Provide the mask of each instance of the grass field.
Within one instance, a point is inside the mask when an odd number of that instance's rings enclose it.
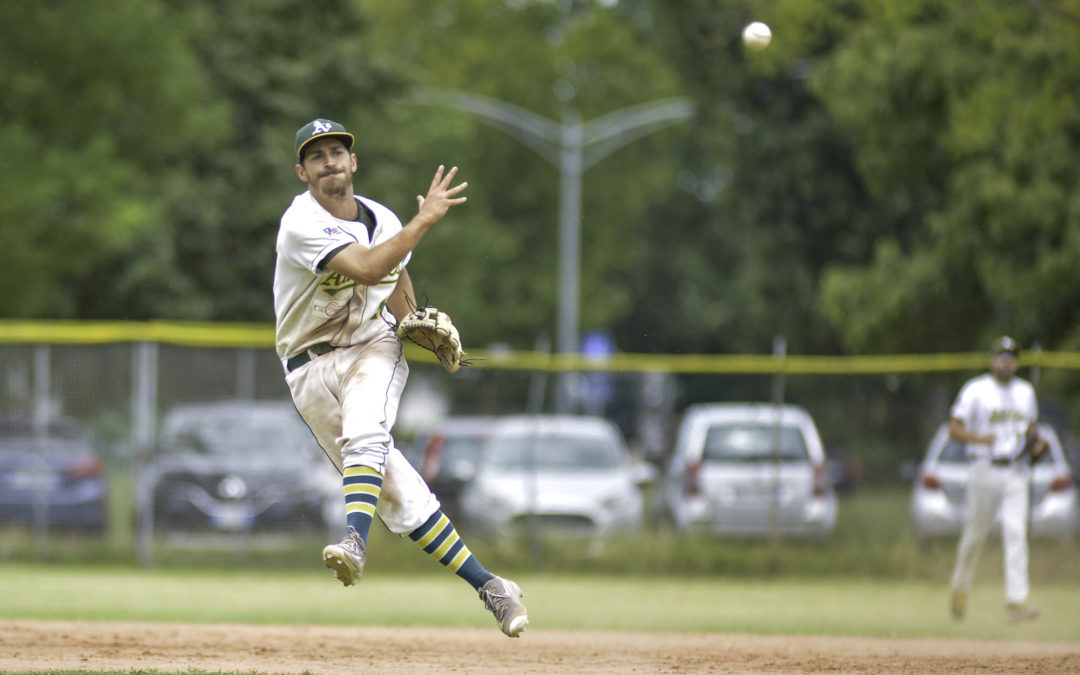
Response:
[[[958,624],[948,617],[948,586],[914,581],[790,579],[777,580],[687,579],[537,574],[517,575],[526,593],[533,625],[555,629],[598,629],[639,631],[838,635],[890,637],[964,637],[981,639],[1080,642],[1080,587],[1068,583],[1036,587],[1032,597],[1043,608],[1044,619],[1033,624],[1009,625],[1004,622],[1000,583],[993,579],[979,585],[971,597],[969,620]],[[491,620],[469,586],[445,572],[403,575],[371,569],[358,587],[344,589],[325,570],[278,572],[155,570],[9,565],[0,570],[0,619],[28,619],[97,621],[489,627]]]
[[[904,484],[869,485],[841,499],[836,531],[825,541],[745,541],[704,537],[678,537],[655,520],[641,535],[610,542],[601,550],[555,541],[533,542],[506,538],[482,539],[461,528],[470,547],[489,568],[506,572],[599,573],[612,575],[766,579],[797,577],[923,581],[931,585],[946,583],[955,552],[955,538],[943,539],[921,548],[916,545],[908,517],[909,486]],[[44,542],[24,530],[0,530],[0,562],[82,565],[134,566],[137,558],[129,502],[123,499],[124,490],[115,489],[114,515],[105,537],[81,537],[52,532]],[[305,570],[319,565],[312,553],[326,542],[317,526],[309,536],[296,536],[285,545],[265,547],[257,541],[248,546],[241,535],[229,535],[204,548],[157,539],[152,554],[154,567],[166,569],[216,569]],[[1075,542],[1033,540],[1030,567],[1032,584],[1080,583],[1080,549]],[[368,552],[370,569],[422,573],[431,571],[432,562],[404,541],[376,525]],[[1002,579],[1000,543],[991,538],[983,555],[978,578],[985,580]]]
[[[998,642],[1080,644],[1080,549],[1072,542],[1034,541],[1031,554],[1032,599],[1044,612],[1038,622],[1012,626],[1004,621],[1001,545],[992,538],[982,558],[966,621],[956,624],[948,614],[948,579],[956,541],[944,540],[923,548],[916,546],[907,525],[907,491],[902,486],[864,491],[842,501],[837,531],[826,541],[737,541],[678,537],[660,527],[593,552],[562,543],[470,539],[470,546],[490,569],[517,579],[525,590],[534,631],[630,631],[645,634],[805,636],[972,639]],[[323,542],[317,535],[272,548],[242,545],[232,537],[227,547],[193,548],[157,541],[153,568],[138,567],[130,533],[114,528],[108,536],[96,539],[53,533],[44,542],[21,530],[0,531],[0,621],[36,620],[144,624],[253,624],[257,625],[479,628],[495,633],[490,616],[467,585],[426,558],[409,543],[378,528],[373,529],[367,571],[359,587],[342,589],[316,555]]]

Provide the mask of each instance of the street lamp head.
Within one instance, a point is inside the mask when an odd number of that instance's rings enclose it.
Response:
[[[560,78],[554,85],[553,89],[555,97],[562,102],[567,102],[571,100],[575,97],[576,93],[575,87],[566,78]]]

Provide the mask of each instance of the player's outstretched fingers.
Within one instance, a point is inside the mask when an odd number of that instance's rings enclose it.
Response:
[[[445,166],[440,164],[437,169],[428,190],[429,194],[437,188],[442,183],[443,179],[443,173],[445,170]]]

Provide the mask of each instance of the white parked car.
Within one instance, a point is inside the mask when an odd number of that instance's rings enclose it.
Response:
[[[476,475],[466,486],[461,499],[462,513],[470,527],[480,531],[503,533],[522,531],[535,524],[542,533],[569,536],[600,537],[620,531],[632,531],[641,527],[643,515],[643,502],[635,477],[634,464],[621,433],[611,421],[596,416],[537,415],[533,416],[509,416],[498,419],[482,449]]]
[[[966,503],[966,488],[970,461],[965,444],[949,438],[947,423],[943,423],[936,431],[916,475],[911,498],[911,518],[917,541],[923,542],[933,537],[958,535],[962,529]],[[1050,425],[1039,424],[1039,432],[1049,443],[1051,453],[1031,468],[1030,535],[1068,538],[1076,537],[1079,514],[1077,491],[1058,435]],[[1000,519],[996,519],[994,529],[1000,534]]]
[[[830,483],[822,441],[811,416],[802,407],[764,403],[715,403],[693,405],[685,411],[664,478],[663,498],[677,531],[699,530],[719,535],[746,536],[828,536],[835,527],[838,501]]]

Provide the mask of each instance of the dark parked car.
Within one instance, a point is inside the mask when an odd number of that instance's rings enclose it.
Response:
[[[153,474],[153,512],[156,525],[168,529],[203,531],[258,531],[332,527],[344,522],[344,501],[340,478],[291,403],[273,402],[231,402],[175,407],[163,421]]]
[[[100,533],[106,526],[107,485],[105,464],[77,423],[67,419],[54,420],[35,430],[28,419],[0,421],[0,523],[33,523],[40,517],[45,524],[71,527],[81,531]]]
[[[841,447],[831,447],[826,449],[826,468],[829,480],[836,494],[848,494],[853,493],[863,472],[862,459]]]
[[[476,475],[480,452],[490,433],[496,418],[483,416],[463,416],[445,419],[418,440],[414,461],[418,470],[441,502],[444,512],[454,519],[460,512],[460,499],[463,489]]]

